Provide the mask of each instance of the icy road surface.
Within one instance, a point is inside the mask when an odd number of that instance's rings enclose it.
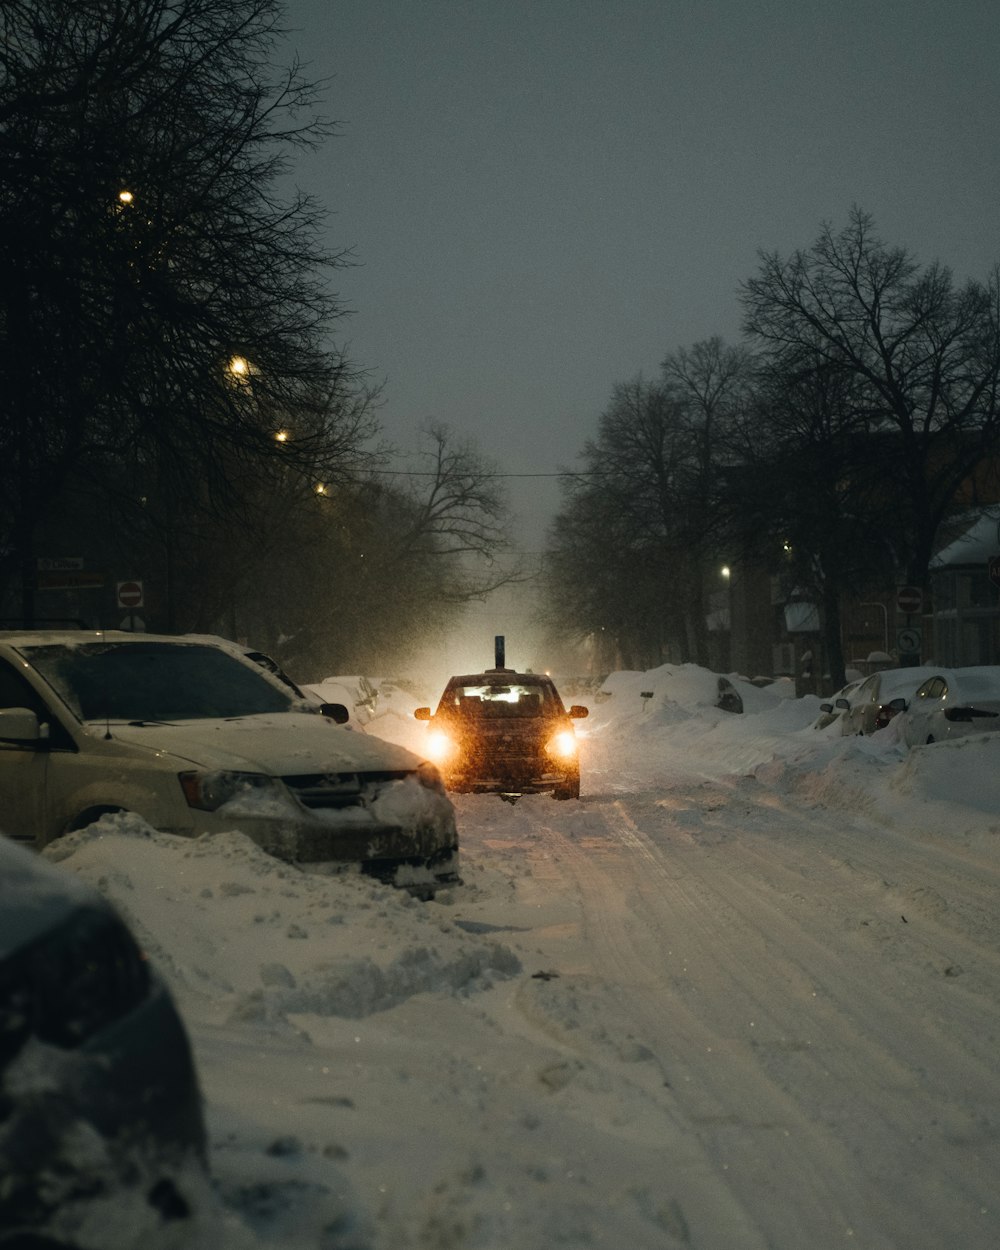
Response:
[[[619,1250],[828,1250],[995,1250],[1000,1243],[1000,979],[998,743],[978,740],[912,752],[811,732],[804,710],[787,707],[742,717],[656,718],[622,727],[596,708],[585,752],[583,799],[456,797],[466,884],[424,904],[365,881],[305,874],[264,857],[238,833],[189,843],[114,823],[67,839],[61,863],[98,884],[120,905],[174,988],[193,1037],[208,1104],[214,1188],[180,1246],[298,1250],[550,1250],[557,1246]],[[120,1227],[115,1247],[134,1244]]]

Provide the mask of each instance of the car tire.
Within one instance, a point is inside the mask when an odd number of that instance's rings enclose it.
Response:
[[[927,745],[933,744],[936,741],[933,735],[928,735],[926,742]]]
[[[105,815],[113,815],[126,812],[124,808],[111,805],[106,805],[89,809],[80,813],[69,823],[64,832],[68,833],[83,829],[92,824]]]

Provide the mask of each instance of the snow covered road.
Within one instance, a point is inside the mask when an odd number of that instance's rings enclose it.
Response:
[[[556,1246],[621,1250],[826,1250],[849,1245],[875,1250],[995,1250],[1000,1243],[1000,1062],[1000,924],[995,903],[1000,885],[1000,742],[976,739],[903,753],[888,740],[841,739],[809,730],[810,708],[773,701],[742,717],[635,701],[626,717],[596,706],[585,745],[582,800],[456,796],[466,883],[425,904],[366,880],[305,873],[264,856],[238,832],[189,843],[116,819],[59,843],[61,863],[97,884],[117,902],[174,988],[192,1035],[207,1101],[214,1187],[175,1250],[549,1250]],[[137,1249],[135,1228],[106,1219],[85,1250]],[[142,1250],[161,1250],[147,1232]]]

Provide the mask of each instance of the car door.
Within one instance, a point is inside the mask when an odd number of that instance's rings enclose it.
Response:
[[[943,701],[949,688],[946,679],[938,674],[924,682],[916,691],[909,706],[905,731],[906,743],[911,746],[926,744],[929,737],[935,737],[935,721],[943,706]]]
[[[0,832],[16,841],[34,844],[43,821],[45,789],[49,762],[49,744],[27,743],[0,739]],[[25,708],[35,712],[41,721],[49,722],[48,711],[38,693],[5,659],[0,658],[0,709]]]

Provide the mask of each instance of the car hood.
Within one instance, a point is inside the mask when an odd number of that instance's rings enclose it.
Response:
[[[111,723],[110,732],[115,741],[170,754],[197,767],[259,772],[278,776],[324,772],[366,772],[415,770],[422,758],[402,747],[349,730],[320,715],[290,712],[229,719],[203,719],[162,724],[127,725]],[[91,726],[105,733],[105,724]]]

